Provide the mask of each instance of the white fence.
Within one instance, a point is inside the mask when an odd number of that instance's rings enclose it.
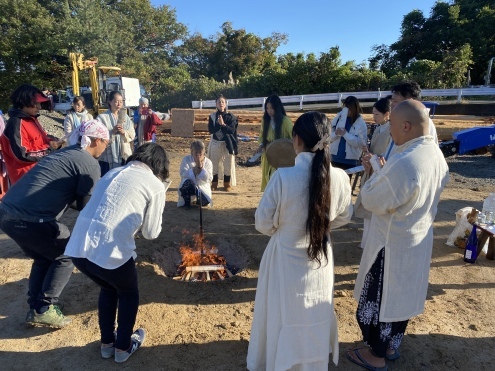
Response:
[[[322,102],[337,102],[341,108],[343,99],[351,95],[361,100],[366,99],[379,99],[391,95],[390,91],[370,91],[368,92],[352,92],[336,93],[314,94],[286,96],[280,96],[282,103],[287,104],[299,104],[299,108],[302,110],[304,104]],[[444,89],[426,89],[421,91],[421,98],[430,97],[457,97],[457,102],[461,104],[462,97],[473,96],[495,96],[495,88],[487,87],[482,87],[478,88]],[[266,97],[258,97],[256,98],[247,98],[231,99],[227,100],[227,106],[231,108],[235,107],[252,106],[261,106],[263,111]],[[215,108],[215,100],[201,100],[199,101],[192,101],[192,108]]]

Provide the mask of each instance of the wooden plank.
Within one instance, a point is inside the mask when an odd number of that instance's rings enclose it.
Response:
[[[186,272],[202,272],[213,271],[222,270],[226,268],[222,265],[205,265],[203,266],[190,266],[185,268]]]

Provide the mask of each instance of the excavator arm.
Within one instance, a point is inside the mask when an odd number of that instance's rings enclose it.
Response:
[[[80,53],[69,53],[69,57],[72,67],[72,88],[75,95],[80,95],[79,72],[84,70],[88,70],[89,74],[90,83],[92,94],[93,108],[94,112],[98,112],[100,106],[99,97],[99,93],[98,76],[96,66],[98,62],[98,58],[94,57],[87,60],[84,59],[84,55]]]

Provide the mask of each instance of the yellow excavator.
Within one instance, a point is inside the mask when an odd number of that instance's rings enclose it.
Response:
[[[86,108],[94,117],[108,109],[107,96],[112,91],[119,91],[122,95],[124,99],[124,106],[128,109],[138,106],[141,95],[141,89],[138,79],[119,76],[121,69],[118,67],[107,67],[103,66],[97,67],[98,61],[97,57],[85,59],[83,54],[70,52],[69,56],[72,72],[72,87],[65,90],[65,102],[57,103],[53,109],[64,113],[70,109],[70,104],[75,96],[82,95],[86,98]],[[79,81],[79,72],[88,70],[91,93],[91,99],[89,99],[89,90],[81,92]]]

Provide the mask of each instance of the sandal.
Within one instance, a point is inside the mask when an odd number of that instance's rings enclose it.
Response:
[[[347,358],[352,362],[368,370],[373,371],[388,371],[388,366],[386,365],[383,367],[376,367],[370,364],[363,358],[362,357],[359,352],[360,349],[366,349],[364,348],[355,348],[357,349],[348,350],[346,353]],[[350,356],[350,351],[354,352],[355,356],[360,360],[358,361],[356,360]]]
[[[397,360],[400,356],[400,353],[398,349],[396,349],[394,353],[390,354],[386,354],[385,358],[388,360],[393,361]]]

